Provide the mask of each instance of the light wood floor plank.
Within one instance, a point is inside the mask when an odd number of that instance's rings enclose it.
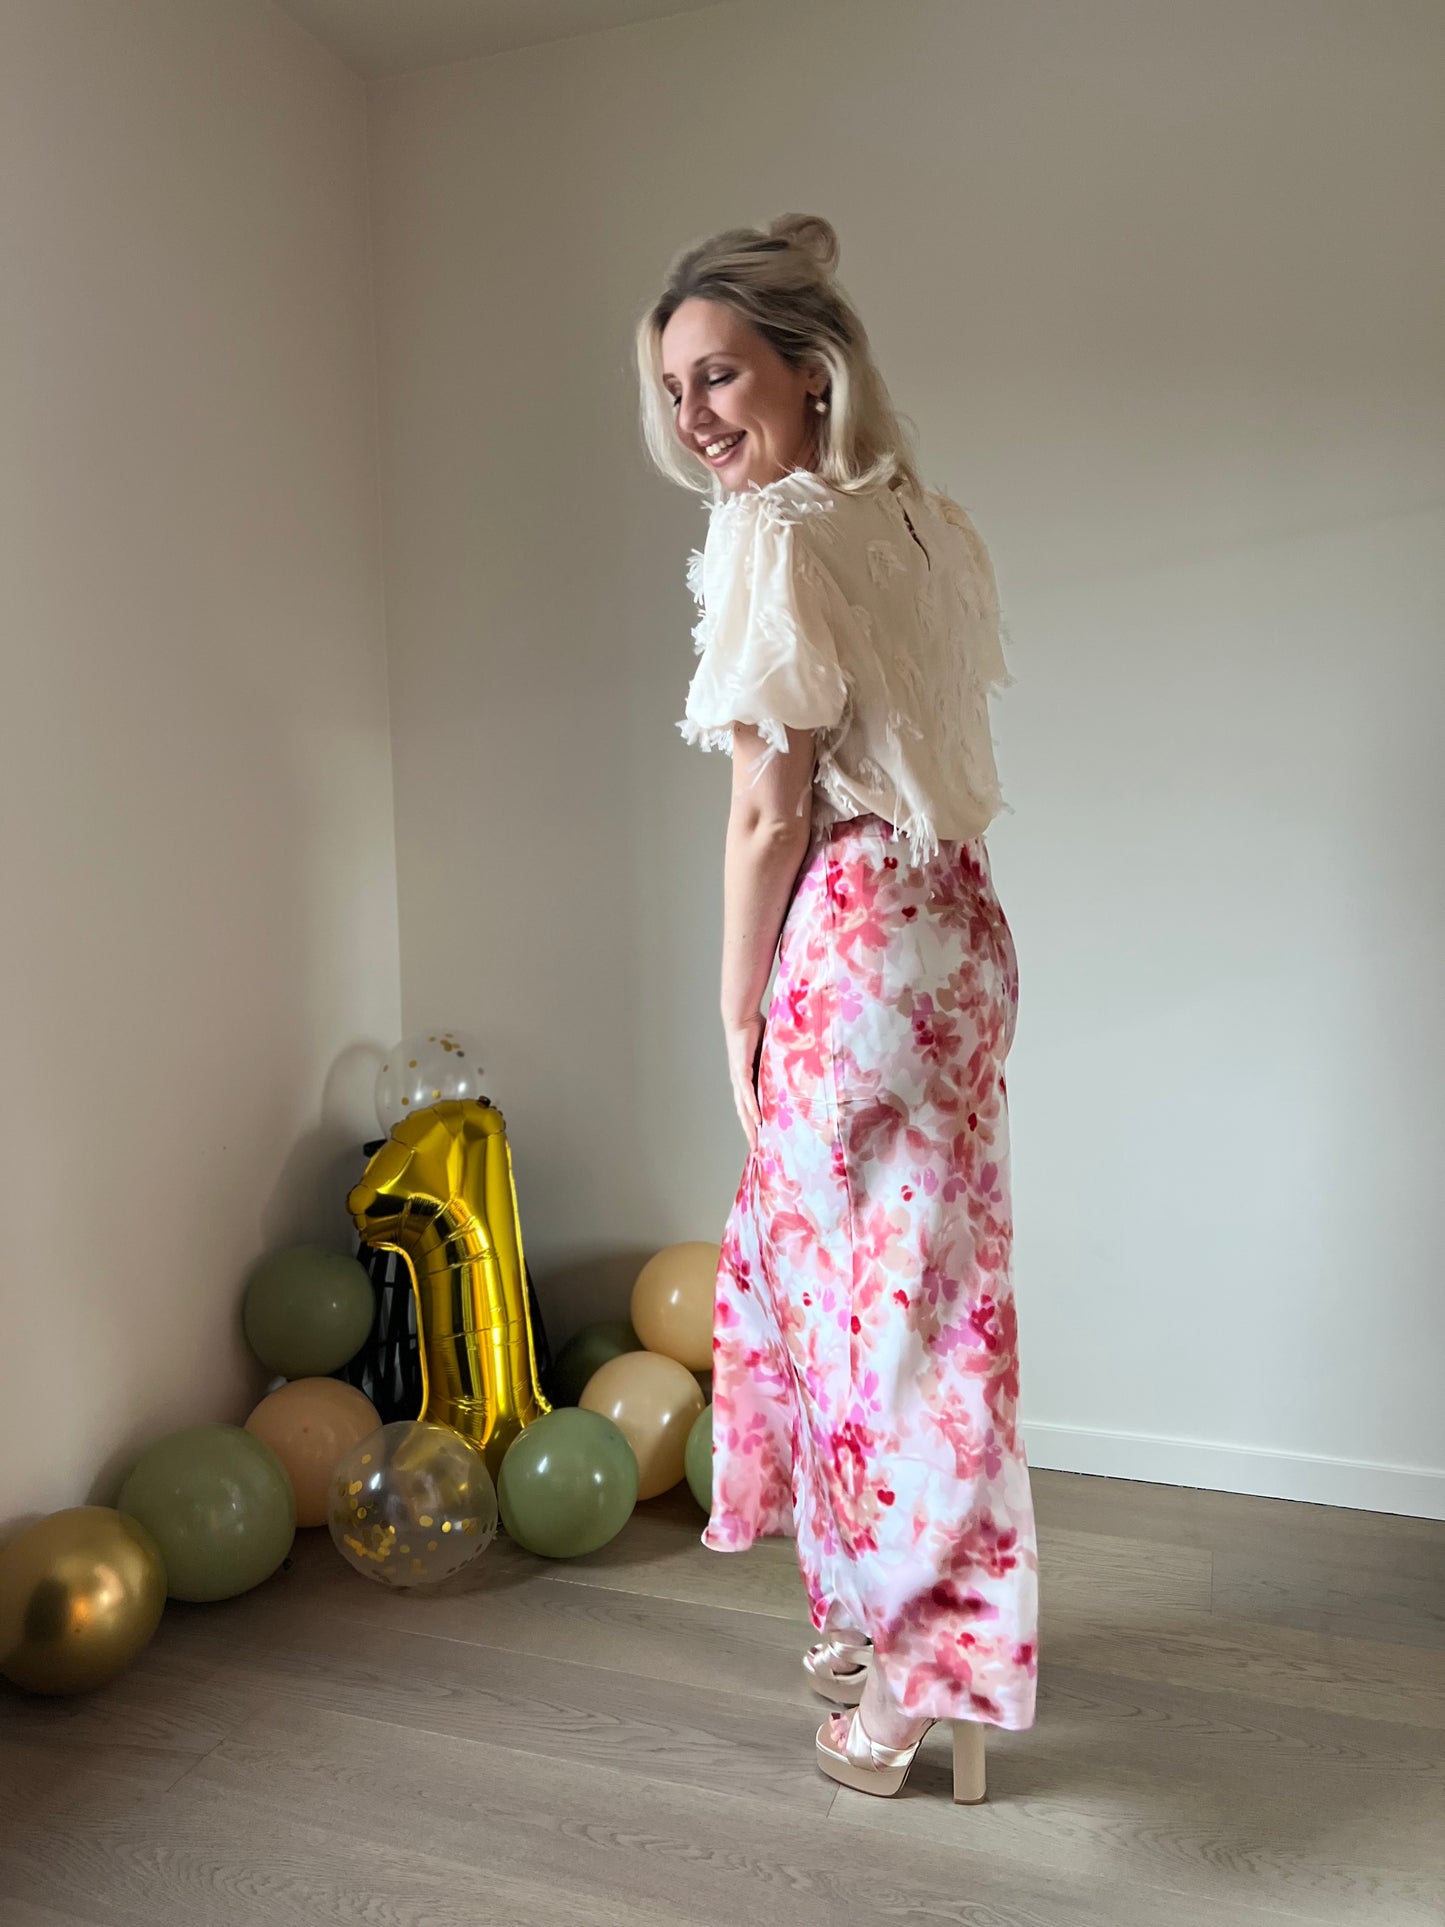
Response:
[[[77,1920],[99,1927],[315,1927],[319,1921],[348,1927],[558,1927],[579,1921],[577,1897],[564,1896],[542,1864],[522,1878],[449,1860],[425,1846],[393,1846],[249,1800],[232,1790],[190,1780],[118,1818],[96,1814],[83,1834],[54,1828],[32,1830],[25,1848],[0,1847],[0,1927],[8,1927],[4,1910],[10,1899],[67,1908]],[[632,1899],[614,1902],[599,1894],[585,1896],[587,1927],[700,1927],[700,1917],[681,1908],[653,1909]]]
[[[51,1908],[12,1898],[0,1900],[0,1927],[93,1927],[76,1914],[58,1912]]]
[[[1103,1672],[1133,1680],[1152,1679],[1201,1690],[1249,1694],[1264,1702],[1322,1709],[1351,1716],[1445,1731],[1445,1653],[1309,1632],[1221,1614],[1177,1615],[1157,1625],[1130,1624],[1123,1631],[1058,1610],[1050,1618],[1041,1614],[1040,1663]]]
[[[826,1708],[808,1691],[797,1662],[812,1633],[791,1541],[720,1556],[700,1546],[702,1515],[683,1489],[641,1507],[617,1542],[582,1561],[538,1561],[501,1536],[474,1568],[434,1596],[395,1594],[350,1572],[322,1533],[301,1534],[287,1570],[243,1598],[209,1607],[170,1606],[154,1645],[110,1688],[80,1700],[41,1700],[0,1688],[0,1927],[265,1927],[323,1920],[340,1927],[551,1927],[562,1921],[639,1927],[955,1921],[977,1927],[1445,1927],[1445,1524],[1035,1470],[1042,1612],[1038,1722],[1025,1733],[988,1732],[989,1800],[977,1809],[952,1807],[945,1733],[933,1732],[901,1798],[884,1802],[837,1788],[815,1769],[811,1737]]]
[[[765,1700],[775,1699],[804,1684],[799,1659],[812,1629],[765,1612],[749,1612],[561,1581],[545,1569],[495,1585],[483,1576],[471,1588],[435,1598],[389,1593],[360,1581],[337,1583],[335,1554],[327,1547],[328,1584],[266,1587],[215,1612],[197,1609],[183,1622],[172,1612],[172,1637],[212,1653],[217,1643],[294,1635],[302,1626],[333,1631],[344,1620],[380,1630],[571,1662]]]
[[[208,1648],[189,1653],[180,1642],[161,1636],[105,1692],[71,1698],[29,1696],[0,1684],[0,1791],[14,1799],[44,1761],[74,1763],[92,1774],[109,1774],[130,1785],[171,1785],[249,1713],[253,1699],[224,1672],[224,1655]]]
[[[1434,1576],[1358,1565],[1334,1552],[1328,1557],[1288,1556],[1275,1550],[1222,1548],[1213,1553],[1213,1610],[1340,1637],[1369,1639],[1386,1643],[1445,1648],[1445,1570]]]
[[[1125,1884],[1180,1892],[1200,1905],[1262,1905],[1323,1922],[1389,1922],[1392,1927],[1438,1927],[1445,1918],[1445,1861],[1440,1834],[1445,1808],[1445,1761],[1419,1730],[1260,1706],[1246,1696],[1227,1699],[1146,1682],[1138,1688],[1109,1678],[1064,1671],[1051,1676],[1047,1756],[1009,1760],[1008,1798],[989,1801],[978,1847],[1028,1869],[1083,1869]],[[938,1746],[917,1789],[935,1797],[886,1801],[840,1796],[832,1815],[876,1834],[889,1857],[914,1840],[948,1840],[948,1751]]]
[[[702,1515],[683,1490],[639,1507],[624,1534],[594,1553],[552,1564],[558,1580],[776,1615],[804,1625],[807,1621],[807,1602],[792,1540],[778,1538],[759,1540],[744,1553],[717,1553],[701,1546]],[[499,1545],[501,1556],[529,1563],[531,1557],[506,1542]]]
[[[832,1784],[819,1774],[797,1774],[797,1708],[755,1698],[741,1702],[726,1688],[678,1687],[662,1680],[475,1645],[347,1624],[344,1636],[306,1623],[280,1628],[248,1657],[247,1676],[263,1695],[456,1738],[490,1741],[552,1758],[562,1768],[580,1762],[619,1767],[643,1781],[684,1782],[725,1794],[746,1783],[759,1794],[817,1812],[832,1800]]]
[[[1043,1470],[1030,1472],[1037,1524],[1046,1538],[1054,1527],[1124,1535],[1144,1542],[1220,1549],[1231,1546],[1276,1551],[1283,1557],[1340,1558],[1362,1573],[1370,1568],[1445,1580],[1445,1538],[1440,1521],[1248,1495]]]
[[[1038,1872],[1017,1860],[1005,1865],[973,1844],[983,1810],[948,1806],[949,1827],[908,1841],[908,1851],[880,1862],[876,1841],[819,1814],[796,1813],[742,1790],[723,1798],[682,1782],[655,1787],[644,1809],[627,1777],[611,1768],[577,1767],[560,1808],[548,1763],[506,1747],[405,1732],[363,1719],[276,1708],[227,1741],[196,1769],[196,1777],[280,1810],[330,1811],[334,1826],[388,1841],[401,1837],[405,1816],[425,1812],[431,1836],[445,1857],[513,1870],[544,1863],[575,1906],[594,1894],[607,1901],[634,1895],[647,1907],[685,1906],[688,1917],[723,1927],[751,1927],[784,1911],[791,1927],[830,1927],[836,1922],[1024,1920],[1038,1927],[1122,1927],[1157,1919],[1164,1904],[1180,1922],[1265,1919],[1244,1901],[1236,1917],[1182,1895],[1135,1889],[1121,1894],[1112,1881]],[[813,1771],[799,1748],[798,1774]]]

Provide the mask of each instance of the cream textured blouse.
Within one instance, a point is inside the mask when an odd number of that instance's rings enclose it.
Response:
[[[986,548],[965,511],[944,494],[878,485],[856,494],[831,487],[801,467],[773,482],[721,495],[704,504],[711,516],[704,548],[690,554],[686,580],[702,613],[692,630],[698,662],[679,727],[686,741],[732,754],[732,724],[754,724],[767,744],[762,766],[787,747],[786,728],[815,731],[816,758],[811,809],[816,825],[875,812],[906,834],[915,862],[935,855],[940,841],[977,837],[1002,808],[989,725],[988,696],[1009,681],[1000,644],[997,594]]]

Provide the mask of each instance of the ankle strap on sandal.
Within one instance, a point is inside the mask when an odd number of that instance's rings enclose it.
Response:
[[[907,1764],[921,1743],[923,1735],[906,1747],[898,1748],[887,1747],[872,1739],[863,1727],[860,1709],[855,1708],[849,1719],[844,1749],[847,1758],[855,1765],[862,1768],[894,1768]]]

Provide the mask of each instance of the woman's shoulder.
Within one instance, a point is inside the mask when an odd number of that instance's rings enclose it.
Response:
[[[736,490],[719,490],[703,503],[713,516],[763,513],[795,520],[848,505],[886,507],[892,500],[921,501],[943,519],[963,531],[975,530],[970,514],[946,492],[923,485],[877,481],[862,487],[833,486],[813,471],[799,467],[764,485],[753,481]]]
[[[946,493],[910,483],[875,482],[858,488],[832,485],[811,470],[797,468],[771,482],[719,493],[708,500],[710,548],[748,548],[756,538],[777,540],[796,529],[806,548],[828,559],[857,545],[861,552],[875,536],[890,536],[900,525],[900,516],[923,522],[933,520],[944,535],[941,562],[970,570],[979,567],[982,542],[968,513]]]
[[[968,574],[987,573],[992,569],[987,547],[970,512],[945,491],[923,488],[920,501],[935,518],[945,537],[945,559]]]
[[[831,489],[818,475],[804,468],[797,468],[767,484],[749,483],[741,489],[721,492],[710,503],[711,520],[725,524],[758,523],[776,527],[798,523],[808,517],[826,514],[836,509],[839,492]]]
[[[921,500],[939,519],[963,533],[976,536],[977,532],[974,522],[968,511],[946,491],[921,486],[918,492]]]

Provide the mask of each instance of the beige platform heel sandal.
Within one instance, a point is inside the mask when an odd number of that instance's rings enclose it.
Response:
[[[849,1718],[845,1743],[841,1750],[835,1745],[828,1720],[818,1729],[816,1739],[818,1763],[823,1772],[836,1781],[857,1791],[888,1797],[899,1792],[930,1728],[938,1722],[932,1719],[914,1744],[904,1748],[887,1748],[874,1741],[864,1731],[859,1712],[855,1709]],[[954,1719],[952,1725],[953,1802],[963,1804],[978,1804],[986,1798],[985,1748],[985,1723]]]
[[[872,1651],[872,1642],[852,1643],[830,1633],[809,1648],[803,1658],[803,1667],[810,1684],[824,1698],[838,1705],[857,1706],[867,1680]]]

